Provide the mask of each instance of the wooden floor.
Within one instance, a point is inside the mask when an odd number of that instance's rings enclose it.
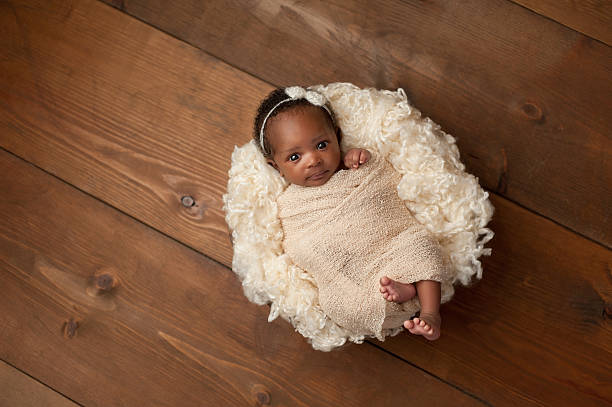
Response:
[[[609,2],[559,2],[548,0],[361,1],[303,2],[288,0],[241,1],[3,0],[0,5],[0,406],[389,406],[612,406],[612,50],[612,8]],[[471,288],[459,288],[453,301],[443,306],[443,335],[436,343],[404,334],[380,342],[375,340],[328,353],[316,352],[282,319],[267,324],[268,307],[249,304],[231,267],[232,252],[222,207],[232,149],[249,141],[256,105],[273,87],[338,82],[389,89],[404,88],[411,102],[456,138],[462,160],[487,191],[496,210],[492,223],[492,256],[482,258],[485,277]],[[193,207],[181,204],[184,196],[194,197]]]

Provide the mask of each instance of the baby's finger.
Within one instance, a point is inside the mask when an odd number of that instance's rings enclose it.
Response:
[[[353,166],[354,161],[352,158],[352,152],[350,152],[345,156],[344,160],[345,166],[349,168]]]
[[[358,154],[359,154],[358,150],[353,150],[351,156],[351,163],[353,168],[357,168],[359,164],[359,158]]]
[[[359,164],[363,164],[364,163],[366,158],[365,151],[366,150],[360,150],[359,155]]]

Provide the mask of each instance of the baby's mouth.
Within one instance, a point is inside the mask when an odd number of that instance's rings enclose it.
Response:
[[[317,180],[323,178],[324,176],[328,171],[329,170],[325,170],[318,172],[308,177],[307,179],[312,180]]]

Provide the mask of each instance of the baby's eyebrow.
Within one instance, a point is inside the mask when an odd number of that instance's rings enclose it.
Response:
[[[281,154],[285,154],[289,152],[294,151],[298,149],[298,147],[295,147],[281,151],[280,155]]]
[[[313,138],[311,142],[313,144],[319,140],[326,138],[327,138],[327,135],[323,134],[322,134],[318,136]]]

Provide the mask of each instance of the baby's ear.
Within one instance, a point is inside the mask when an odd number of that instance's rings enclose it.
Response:
[[[278,170],[278,167],[276,163],[271,159],[266,159],[267,163],[273,167],[277,170]]]

